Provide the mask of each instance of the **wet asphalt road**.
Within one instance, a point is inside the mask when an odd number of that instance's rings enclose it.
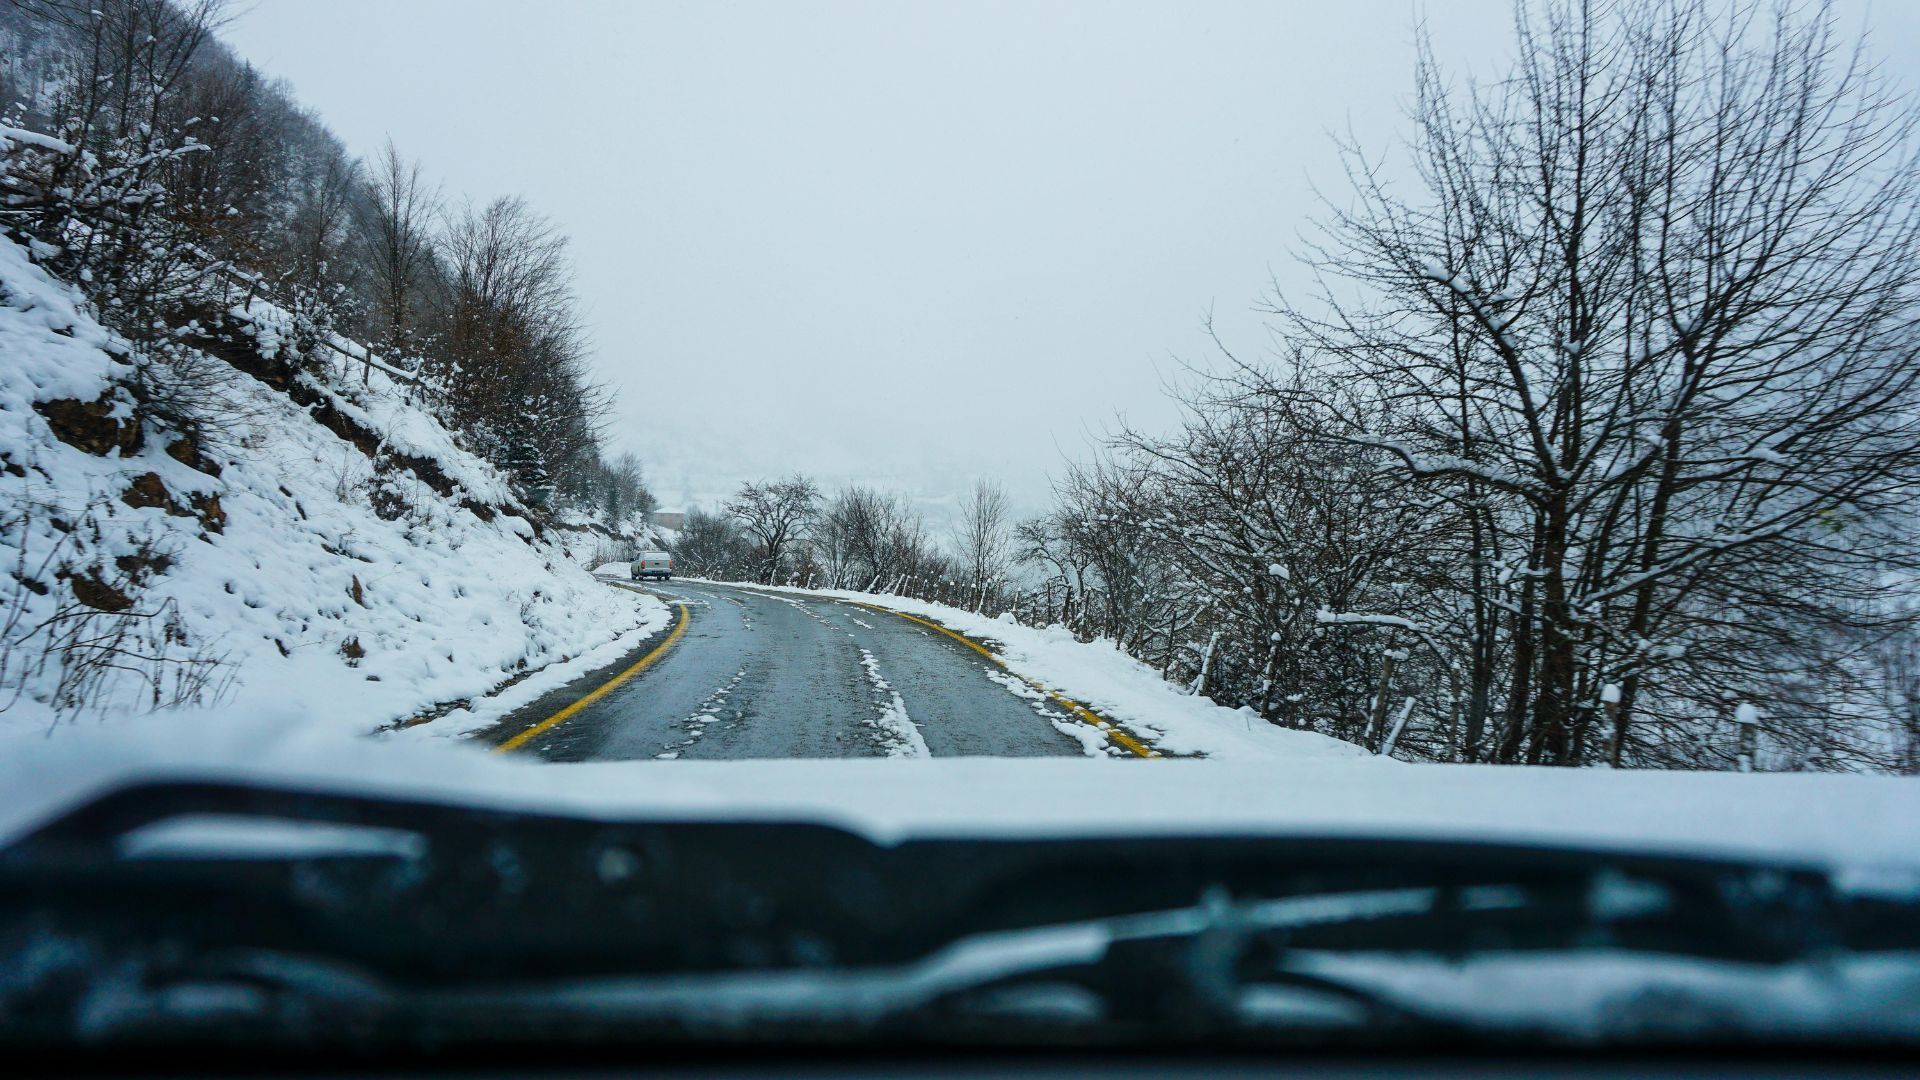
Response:
[[[685,606],[686,632],[657,662],[597,702],[522,747],[552,761],[985,755],[994,756],[1081,755],[1081,744],[1054,726],[1071,722],[1056,708],[1032,695],[980,656],[951,639],[893,615],[823,599],[677,581],[648,588]]]

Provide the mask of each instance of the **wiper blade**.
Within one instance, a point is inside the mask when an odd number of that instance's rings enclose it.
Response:
[[[1149,1031],[1155,1040],[1210,1041],[1276,1025],[1276,989],[1290,990],[1284,1027],[1432,1034],[1458,1030],[1361,989],[1309,974],[1270,973],[1256,985],[1246,985],[1235,972],[1248,934],[1424,910],[1433,902],[1432,890],[1414,889],[1313,896],[1235,904],[1217,895],[1188,908],[969,935],[911,963],[852,968],[782,969],[571,981],[557,985],[490,987],[435,996],[437,1007],[463,1005],[485,1012],[504,1006],[518,1015],[579,1009],[620,1017],[620,1023],[690,1024],[710,1032],[746,1037],[766,1030],[851,1030],[879,1036],[950,1039],[973,1021],[994,1025],[996,1039],[1045,1040],[1071,1034],[1079,1042],[1130,1042]],[[1155,983],[1154,1007],[1141,1017],[1138,985],[1142,979]],[[1165,995],[1177,987],[1189,1005],[1169,1012]],[[1162,963],[1170,958],[1180,969],[1172,979]]]
[[[116,1019],[128,1033],[151,1033],[159,1021],[215,1023],[223,1031],[246,1019],[307,1039],[317,1018],[406,1041],[422,1029],[472,1042],[523,1041],[562,1031],[570,1038],[621,1042],[690,1035],[714,1041],[949,1041],[976,1038],[996,1043],[1263,1045],[1275,1042],[1466,1043],[1502,1035],[1526,1045],[1819,1037],[1824,1027],[1849,1038],[1912,1043],[1920,1033],[1911,991],[1920,987],[1920,952],[1878,958],[1830,957],[1811,963],[1751,965],[1685,956],[1574,948],[1468,957],[1293,949],[1284,940],[1298,930],[1430,914],[1440,898],[1432,889],[1402,889],[1235,902],[1217,893],[1188,908],[970,936],[905,964],[485,982],[465,987],[406,987],[303,958],[260,954],[212,956],[171,973],[146,1000],[119,994]],[[1504,993],[1487,972],[1531,975],[1525,994]],[[1780,1010],[1784,987],[1801,1013]],[[111,1035],[95,1009],[93,1036]],[[296,1006],[275,1005],[268,986]]]
[[[365,1024],[404,1015],[495,1017],[488,1032],[447,1021],[478,1040],[535,1031],[534,1015],[577,1026],[583,1011],[621,1001],[632,1016],[783,1016],[921,1034],[990,1019],[983,1037],[1038,1024],[1101,1039],[1271,1028],[1399,1027],[1431,1032],[1432,1019],[1388,985],[1297,960],[1326,955],[1401,954],[1446,963],[1495,954],[1571,955],[1590,950],[1775,966],[1869,950],[1920,950],[1916,903],[1897,892],[1858,897],[1836,888],[1825,871],[1745,862],[1425,841],[1184,837],[1031,840],[916,840],[885,847],[839,830],[808,824],[623,821],[217,783],[148,785],[108,794],[0,850],[0,971],[53,970],[28,954],[60,941],[72,963],[49,978],[0,984],[0,1026],[9,1022],[8,1000],[68,1018],[108,972],[141,969],[152,986],[245,984],[277,1000],[317,999]],[[339,983],[371,992],[330,999],[314,983],[273,972],[345,972]],[[237,824],[261,833],[238,853],[204,845]],[[528,1006],[500,1024],[502,994]]]
[[[554,1030],[618,1041],[678,1030],[733,1041],[781,1036],[812,1040],[952,1038],[958,1027],[990,1022],[1002,1041],[1071,1038],[1082,1043],[1128,1043],[1149,1030],[1158,1041],[1230,1038],[1256,1020],[1271,1030],[1277,986],[1293,990],[1286,1028],[1440,1031],[1441,1027],[1379,997],[1317,976],[1274,974],[1252,988],[1236,984],[1239,944],[1222,953],[1217,936],[1419,909],[1431,900],[1428,889],[1235,905],[1210,902],[1185,909],[970,935],[909,963],[855,967],[779,968],[651,975],[489,980],[463,985],[409,985],[327,957],[270,950],[218,949],[195,955],[153,955],[101,965],[113,975],[89,989],[73,1010],[75,1032],[94,1042],[205,1034],[308,1041],[318,1032],[347,1030],[411,1043],[422,1030],[460,1041],[516,1041]],[[1157,986],[1155,1016],[1133,1016],[1144,999],[1133,991],[1144,978]],[[57,940],[69,957],[84,956],[92,942],[42,934],[42,950]],[[1165,996],[1178,985],[1191,1006],[1168,1012]],[[1168,979],[1158,962],[1178,955],[1179,978]],[[1062,1012],[1061,992],[1070,986],[1082,994]],[[0,991],[0,1014],[30,1015],[32,1010],[11,1009]]]

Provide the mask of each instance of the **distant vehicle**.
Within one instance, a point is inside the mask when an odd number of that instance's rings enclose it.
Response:
[[[650,551],[641,553],[632,563],[630,569],[632,580],[638,581],[650,578],[657,578],[661,580],[671,580],[673,567],[670,553],[662,551]]]

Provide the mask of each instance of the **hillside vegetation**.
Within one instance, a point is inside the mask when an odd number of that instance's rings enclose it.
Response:
[[[643,521],[651,504],[634,462],[604,462],[597,425],[605,395],[587,380],[562,238],[518,199],[443,214],[437,194],[395,152],[369,171],[288,96],[214,42],[218,4],[111,0],[97,4],[31,3],[0,8],[0,97],[12,111],[0,125],[0,559],[0,723],[53,725],[68,717],[182,706],[319,717],[368,731],[486,691],[551,661],[598,646],[655,616],[652,602],[597,585],[573,561],[615,556],[652,538]]]

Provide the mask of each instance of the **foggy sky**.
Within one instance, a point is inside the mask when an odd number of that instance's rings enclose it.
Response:
[[[454,196],[521,194],[569,233],[599,375],[620,394],[609,442],[643,455],[654,487],[669,505],[714,504],[737,480],[804,470],[831,484],[853,479],[908,489],[942,525],[939,502],[982,476],[1001,479],[1027,512],[1045,505],[1048,476],[1118,420],[1165,428],[1176,416],[1161,392],[1178,359],[1206,360],[1205,315],[1242,354],[1259,355],[1266,341],[1254,306],[1271,286],[1303,287],[1290,255],[1321,189],[1337,197],[1343,186],[1330,132],[1349,128],[1383,150],[1404,126],[1417,12],[1426,10],[1441,58],[1457,71],[1493,72],[1511,51],[1507,0],[1037,4],[508,2],[504,0],[256,0],[222,35],[244,58],[280,78],[363,158],[390,136]],[[1920,3],[1875,6],[1875,47],[1898,78],[1913,86]],[[1870,9],[1843,4],[1850,31]]]

